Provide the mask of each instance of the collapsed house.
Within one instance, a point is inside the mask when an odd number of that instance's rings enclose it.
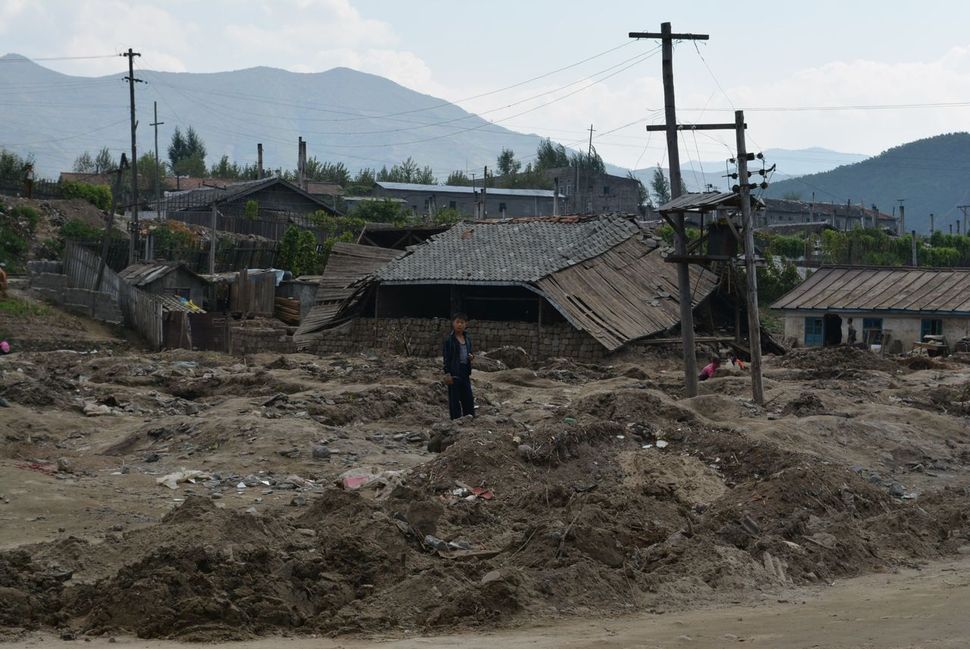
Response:
[[[325,353],[380,347],[417,355],[436,355],[452,313],[463,310],[474,321],[473,332],[479,350],[508,345],[523,347],[532,357],[600,358],[633,342],[672,330],[680,324],[676,267],[665,262],[660,240],[628,218],[616,216],[524,218],[460,223],[405,252],[350,244],[337,244],[322,276],[315,306],[293,336],[299,347]],[[691,268],[692,303],[695,308],[716,289],[717,275],[697,265]]]

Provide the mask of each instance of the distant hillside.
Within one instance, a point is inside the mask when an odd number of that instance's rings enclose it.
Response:
[[[213,165],[223,154],[240,163],[255,163],[257,142],[264,144],[266,168],[296,168],[298,136],[308,140],[308,156],[344,164],[349,168],[392,166],[410,156],[421,165],[430,165],[442,182],[450,171],[494,163],[503,146],[513,149],[519,158],[532,157],[541,138],[534,134],[520,134],[493,124],[446,101],[411,90],[382,77],[341,67],[310,75],[260,67],[242,70],[207,74],[156,72],[136,69],[136,77],[148,82],[136,86],[139,128],[138,143],[140,154],[153,149],[152,102],[158,101],[160,151],[163,159],[175,127],[194,127],[208,147],[207,165]],[[116,156],[129,148],[128,88],[121,73],[100,78],[76,77],[52,71],[15,54],[0,58],[0,113],[0,146],[21,154],[34,154],[40,176],[52,176],[69,169],[78,153],[108,146]]]
[[[867,155],[841,152],[817,147],[802,149],[768,149],[763,152],[768,166],[778,165],[771,181],[776,183],[797,176],[830,170],[840,165],[850,164],[867,159]],[[692,164],[682,164],[682,177],[689,191],[704,191],[709,183],[719,190],[727,190],[733,182],[725,178],[726,171],[725,160],[696,162]],[[654,172],[654,167],[635,170],[634,174],[648,186]],[[664,173],[669,175],[669,170],[664,167]]]
[[[960,132],[927,138],[892,148],[870,159],[822,173],[813,174],[772,184],[766,194],[771,197],[798,196],[803,200],[811,200],[814,191],[816,201],[844,203],[848,200],[868,206],[875,204],[883,212],[891,213],[899,198],[905,199],[907,229],[929,232],[929,213],[935,214],[936,228],[947,232],[947,224],[962,216],[956,205],[970,203],[970,133]]]

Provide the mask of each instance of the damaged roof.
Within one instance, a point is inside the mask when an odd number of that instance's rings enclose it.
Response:
[[[203,283],[206,279],[189,270],[184,264],[167,262],[142,262],[129,265],[119,273],[119,277],[131,285],[138,287],[144,287],[169,274],[179,269],[195,277]]]
[[[545,298],[573,326],[588,333],[611,352],[634,340],[667,331],[679,322],[679,309],[676,265],[666,263],[656,240],[629,218],[607,215],[592,217],[543,217],[462,223],[414,248],[409,255],[397,258],[376,271],[374,277],[383,286],[415,284],[439,284],[521,286]],[[690,267],[693,302],[694,307],[712,294],[717,282],[716,274],[697,265]]]
[[[630,219],[617,216],[582,218],[573,217],[517,219],[506,221],[461,223],[417,246],[411,254],[389,263],[375,274],[382,284],[426,284],[430,283],[500,285],[534,282],[550,274],[601,254],[639,232],[639,227]]]
[[[944,269],[899,267],[894,268],[837,266],[820,268],[804,282],[772,304],[770,308],[781,310],[840,311],[882,311],[903,313],[970,316],[970,268],[948,268]]]

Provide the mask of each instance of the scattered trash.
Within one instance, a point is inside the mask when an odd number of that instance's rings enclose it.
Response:
[[[174,490],[178,488],[178,484],[186,482],[194,483],[198,479],[207,479],[211,478],[211,474],[198,470],[189,470],[183,469],[156,479],[156,483],[167,487]]]
[[[663,440],[657,440],[655,444],[658,449],[661,449],[666,448],[669,444],[667,441]]]

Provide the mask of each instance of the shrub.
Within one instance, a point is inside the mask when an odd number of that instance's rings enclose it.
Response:
[[[63,197],[67,199],[78,198],[85,200],[90,203],[103,210],[110,210],[112,199],[112,194],[110,188],[105,185],[95,185],[78,182],[64,182],[61,186]]]

